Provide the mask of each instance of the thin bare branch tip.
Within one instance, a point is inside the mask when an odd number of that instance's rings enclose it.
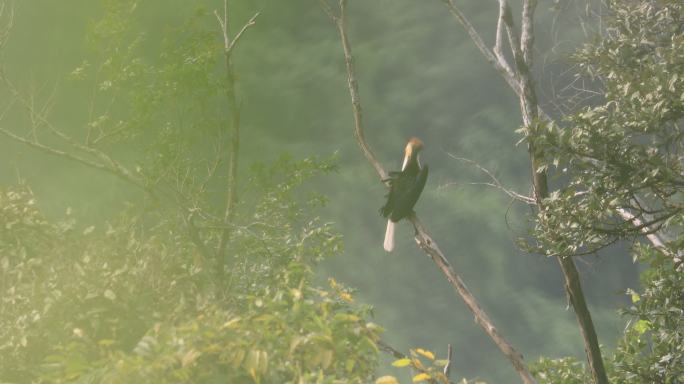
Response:
[[[452,353],[453,351],[452,346],[449,342],[447,350],[447,362],[445,366],[444,367],[443,372],[447,379],[449,378],[451,365],[452,361]]]
[[[321,7],[326,14],[332,21],[337,22],[338,17],[333,13],[332,9],[326,0],[319,0]]]

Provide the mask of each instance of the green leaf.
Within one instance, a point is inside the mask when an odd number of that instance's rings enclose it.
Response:
[[[651,322],[647,320],[639,320],[633,327],[640,335],[651,329]]]

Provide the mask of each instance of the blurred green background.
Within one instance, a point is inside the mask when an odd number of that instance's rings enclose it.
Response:
[[[494,172],[504,185],[522,193],[530,193],[528,154],[514,131],[521,125],[516,97],[480,54],[440,1],[375,0],[350,2],[349,29],[356,62],[368,141],[387,169],[399,168],[405,139],[418,135],[426,144],[423,161],[430,164],[431,176],[416,210],[453,265],[501,331],[531,362],[541,355],[552,357],[574,355],[583,361],[583,348],[573,311],[567,310],[561,275],[555,260],[518,251],[513,241],[526,233],[526,217],[534,212],[512,201],[500,191],[469,183],[489,181],[479,170],[448,155],[472,159]],[[321,281],[331,277],[357,289],[357,299],[374,307],[376,322],[386,328],[386,340],[401,351],[417,346],[445,354],[447,343],[454,344],[454,372],[461,376],[481,378],[493,383],[517,383],[516,374],[483,332],[432,262],[414,245],[410,224],[399,224],[396,251],[387,255],[382,249],[385,222],[376,212],[383,203],[385,189],[359,151],[352,135],[353,123],[340,44],[334,26],[315,1],[232,1],[230,18],[235,29],[260,10],[256,26],[247,32],[235,54],[238,87],[242,100],[241,173],[254,161],[271,160],[286,152],[296,157],[338,154],[339,173],[317,179],[311,188],[329,196],[330,202],[320,215],[344,234],[344,254],[327,260],[318,271]],[[93,53],[85,36],[93,20],[103,17],[101,2],[77,0],[35,0],[15,3],[15,25],[3,55],[6,76],[19,88],[32,91],[40,102],[55,94],[51,120],[65,131],[80,133],[88,120],[92,89],[67,76]],[[111,176],[9,141],[0,138],[0,184],[12,184],[23,178],[32,187],[45,211],[58,218],[69,207],[86,223],[98,223],[124,208],[125,201],[140,200],[141,192]],[[621,244],[599,254],[577,260],[600,340],[610,346],[625,325],[615,310],[628,302],[623,290],[636,286],[638,269],[627,254],[628,244]],[[583,41],[573,1],[557,8],[541,3],[537,15],[537,73],[542,103],[554,114],[550,100],[564,78],[556,75],[571,67],[566,54]],[[222,1],[155,0],[139,3],[134,22],[147,60],[160,62],[163,38],[202,8],[208,11],[196,18],[216,33],[216,44],[221,44],[218,25],[211,11],[222,8]],[[495,2],[463,2],[463,10],[488,43],[492,44],[497,7]],[[121,146],[112,150],[125,164],[135,164],[135,150]],[[22,132],[23,118],[8,115],[2,126]],[[386,363],[379,373],[394,372]]]

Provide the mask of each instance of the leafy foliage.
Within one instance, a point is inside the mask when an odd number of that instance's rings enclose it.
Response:
[[[546,150],[548,166],[554,165],[562,178],[569,180],[567,186],[552,193],[539,217],[535,238],[553,253],[567,255],[595,251],[621,238],[639,235],[644,231],[654,232],[662,229],[677,232],[681,230],[684,208],[681,203],[684,170],[681,122],[684,117],[684,31],[682,20],[684,12],[680,1],[659,1],[619,2],[611,4],[612,13],[605,35],[595,43],[585,46],[575,57],[584,72],[602,85],[600,92],[602,99],[598,103],[568,117],[566,126],[547,125],[537,139]],[[677,244],[672,244],[674,252],[681,250]],[[625,220],[625,212],[634,219]]]
[[[684,358],[684,312],[682,267],[684,172],[682,123],[684,115],[684,6],[680,1],[611,1],[611,15],[604,37],[578,51],[576,58],[586,73],[602,84],[600,102],[569,117],[565,128],[550,124],[538,140],[549,149],[548,164],[556,166],[569,181],[568,187],[553,192],[539,218],[535,233],[536,239],[556,253],[568,256],[583,252],[593,252],[617,240],[655,234],[659,241],[652,245],[636,243],[633,250],[634,260],[648,264],[642,276],[643,291],[627,290],[634,305],[623,311],[630,321],[609,364],[611,381],[623,383],[678,383],[684,380],[682,365]],[[589,381],[584,366],[573,359],[542,359],[534,370],[543,383],[581,383]]]
[[[28,186],[3,188],[0,198],[0,293],[0,382],[279,382],[368,383],[375,369],[378,350],[375,343],[382,329],[368,321],[370,309],[356,304],[348,289],[333,281],[329,290],[312,286],[312,268],[323,259],[341,251],[341,239],[329,223],[322,222],[311,213],[327,202],[320,194],[308,192],[303,184],[317,176],[335,171],[335,159],[295,159],[284,155],[271,164],[257,163],[241,175],[241,195],[229,221],[224,214],[226,140],[230,117],[225,107],[223,56],[216,29],[209,29],[204,20],[214,18],[201,8],[179,27],[169,31],[156,56],[149,54],[145,35],[137,33],[138,1],[103,1],[104,17],[90,24],[89,40],[95,59],[84,62],[70,74],[73,81],[93,85],[91,111],[86,124],[85,144],[72,146],[112,167],[114,172],[142,185],[148,195],[130,203],[128,209],[95,225],[80,225],[69,210],[63,219],[51,220],[42,215]],[[65,132],[55,131],[69,144],[76,142]],[[114,159],[122,152],[127,160],[118,164]],[[225,253],[217,248],[225,240]]]
[[[354,305],[351,295],[336,282],[330,291],[311,287],[311,266],[339,248],[339,238],[328,226],[310,218],[294,197],[294,189],[326,164],[307,159],[298,163],[285,159],[272,167],[260,166],[253,174],[259,193],[254,195],[253,223],[240,225],[231,241],[231,264],[224,280],[216,281],[212,263],[207,262],[187,234],[184,221],[172,212],[151,208],[144,213],[125,212],[102,228],[80,228],[72,217],[53,223],[42,216],[28,187],[4,189],[0,203],[2,215],[2,276],[0,377],[8,381],[93,382],[210,382],[214,380],[270,382],[302,381],[361,383],[372,375],[376,362],[379,327],[366,321],[368,309]],[[283,179],[268,183],[276,174]]]
[[[531,373],[536,376],[540,383],[567,384],[581,384],[591,382],[584,365],[572,357],[553,359],[542,357],[532,367]]]
[[[635,383],[651,382],[664,383],[676,383],[684,381],[684,277],[681,272],[669,267],[669,261],[650,249],[642,247],[637,251],[641,261],[649,263],[651,267],[644,272],[642,278],[643,292],[640,294],[632,293],[633,306],[624,311],[631,319],[631,323],[617,349],[614,359],[616,382]]]

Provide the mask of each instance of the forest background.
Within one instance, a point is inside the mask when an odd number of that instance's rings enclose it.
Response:
[[[52,131],[51,127],[93,145],[134,173],[130,179],[5,137],[0,141],[0,185],[4,188],[5,204],[24,204],[41,229],[20,241],[5,243],[3,273],[30,267],[31,253],[56,254],[79,265],[61,273],[26,271],[37,280],[43,272],[57,277],[49,288],[63,291],[81,267],[93,280],[71,292],[88,298],[52,316],[50,354],[31,363],[18,352],[39,336],[0,342],[6,368],[21,360],[27,366],[0,370],[0,380],[21,382],[27,372],[66,382],[94,372],[109,374],[107,358],[138,352],[150,334],[183,323],[186,304],[199,319],[217,308],[208,304],[240,291],[245,296],[217,324],[228,324],[239,308],[260,311],[259,297],[273,297],[277,280],[288,280],[287,292],[306,286],[327,286],[337,311],[354,314],[384,328],[382,339],[401,352],[418,347],[444,356],[448,344],[453,345],[452,375],[496,383],[518,382],[513,369],[481,330],[436,267],[416,248],[410,223],[399,225],[395,252],[386,255],[381,246],[385,222],[377,213],[386,192],[356,146],[342,51],[334,25],[316,1],[232,1],[228,13],[233,35],[259,11],[231,54],[238,103],[240,132],[235,222],[257,213],[283,227],[270,231],[246,225],[227,241],[227,269],[243,267],[246,281],[218,294],[204,273],[212,269],[191,232],[196,220],[202,244],[222,243],[225,230],[202,210],[223,213],[230,135],[221,129],[232,120],[223,96],[223,40],[220,21],[224,6],[222,1],[52,1],[12,2],[12,27],[2,48],[3,113],[3,127],[69,153],[80,148]],[[517,97],[483,58],[441,1],[351,1],[347,18],[364,110],[366,137],[386,169],[398,169],[406,138],[417,135],[427,144],[421,160],[430,165],[431,176],[416,209],[469,288],[503,334],[529,361],[570,356],[584,362],[583,344],[572,308],[568,309],[562,275],[554,258],[527,252],[515,244],[528,237],[534,210],[486,184],[491,179],[465,157],[493,172],[505,187],[531,195],[529,155],[517,129],[522,125]],[[535,68],[540,105],[555,117],[572,110],[565,97],[577,88],[592,89],[596,84],[579,82],[571,55],[599,29],[583,1],[540,2],[536,15]],[[641,269],[630,254],[633,237],[576,260],[600,341],[606,350],[614,350],[630,319],[618,313],[634,301]],[[101,264],[91,271],[83,266],[87,254],[120,254],[115,245],[135,238],[141,249],[166,249],[158,259],[159,281],[170,280],[190,298],[164,297],[150,316],[135,318],[130,336],[107,322],[115,311],[142,311],[156,299],[118,291],[117,278],[130,272],[145,253],[122,257],[123,270]],[[493,42],[498,9],[494,2],[463,2],[462,9],[486,40]],[[359,375],[405,375],[404,371],[389,364],[395,359],[382,354],[378,369],[370,347],[360,344],[348,352],[370,363]],[[50,304],[17,299],[38,312],[20,313],[9,322],[29,333],[54,304],[66,308],[59,293]],[[250,260],[259,244],[292,245],[292,257],[281,264]],[[238,380],[256,379],[264,367],[262,351],[229,358],[250,368]],[[278,273],[301,261],[298,251],[309,256],[313,274],[292,282]],[[213,352],[196,348],[173,353],[188,368]],[[178,268],[164,269],[175,246],[163,243],[167,233],[177,235]],[[101,338],[84,347],[77,341],[103,328]],[[186,181],[201,172],[217,175],[215,179]],[[139,281],[149,280],[147,266],[139,266]],[[49,231],[53,240],[27,241]],[[109,167],[105,157],[79,149]],[[216,154],[217,164],[201,159],[202,154]],[[311,365],[325,370],[332,363],[322,360]],[[157,188],[166,190],[169,196],[149,196]],[[248,239],[251,229],[267,240]],[[81,347],[100,357],[91,361]],[[132,373],[141,361],[129,361]],[[144,288],[123,280],[121,286]],[[185,283],[183,275],[200,277]],[[164,282],[154,282],[162,293]]]

